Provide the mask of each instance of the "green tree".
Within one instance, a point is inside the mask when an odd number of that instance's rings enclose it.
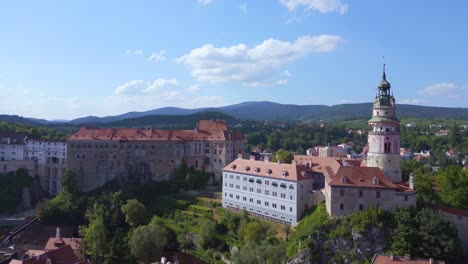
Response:
[[[199,221],[199,225],[198,230],[199,238],[198,243],[199,247],[203,249],[205,248],[216,239],[216,222],[212,220],[205,218],[201,218]]]
[[[91,256],[93,263],[103,263],[103,258],[107,249],[108,244],[107,237],[107,229],[104,223],[102,216],[93,215],[91,220],[88,226],[81,226],[80,230],[80,234],[83,238],[88,252]]]
[[[135,227],[144,224],[146,217],[146,209],[144,205],[137,200],[135,199],[129,199],[121,208],[122,212],[125,216],[125,220],[130,226]]]
[[[461,132],[460,134],[460,129],[457,125],[453,125],[449,128],[448,141],[448,142],[452,148],[458,148],[463,141],[462,136]]]
[[[402,163],[401,164],[402,180],[405,182],[407,182],[409,178],[409,175],[412,173],[418,168],[422,167],[423,164],[421,162],[414,160],[404,160],[400,162]]]
[[[266,238],[268,229],[267,225],[259,221],[253,221],[243,226],[241,230],[242,236],[244,241],[255,241],[257,242],[262,240]]]
[[[157,260],[160,255],[162,250],[167,246],[168,242],[167,238],[169,235],[167,229],[159,225],[148,225],[144,226],[140,226],[131,232],[129,241],[129,245],[131,253],[139,260],[145,263],[149,263]]]
[[[284,262],[285,256],[285,251],[283,247],[276,245],[271,244],[267,241],[263,241],[259,244],[253,241],[249,241],[243,246],[241,246],[240,250],[233,255],[234,263],[245,264],[279,264]]]
[[[279,150],[275,153],[274,160],[275,162],[279,160],[280,160],[285,163],[289,163],[290,164],[294,158],[294,156],[291,152],[284,150]]]
[[[439,189],[439,194],[442,202],[449,206],[458,208],[468,210],[468,171],[463,170],[463,168],[456,166],[451,166],[439,170],[437,178],[437,182]]]
[[[61,191],[70,193],[71,194],[77,194],[78,192],[78,185],[75,172],[70,170],[67,170],[63,176],[62,179],[62,189]]]
[[[414,185],[417,192],[417,196],[420,201],[427,203],[436,203],[439,199],[437,194],[434,189],[434,181],[433,176],[429,173],[424,173],[422,169],[423,168],[421,168],[414,171]]]
[[[426,208],[419,211],[413,209],[399,208],[394,215],[395,226],[392,244],[392,249],[395,254],[401,255],[409,253],[413,256],[421,258],[430,258],[443,259],[451,262],[457,259],[461,254],[459,241],[456,229],[454,225],[440,214]]]

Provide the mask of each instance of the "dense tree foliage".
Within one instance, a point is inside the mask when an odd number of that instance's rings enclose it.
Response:
[[[28,171],[24,169],[20,169],[15,172],[11,172],[3,174],[0,174],[0,213],[11,213],[16,210],[20,209],[20,205],[22,200],[23,188],[32,186],[33,178],[28,175]]]
[[[146,220],[146,209],[144,205],[137,200],[135,199],[129,199],[121,208],[122,211],[125,216],[125,220],[130,226],[135,227],[136,227],[143,224]]]
[[[395,227],[392,246],[392,250],[399,255],[410,254],[414,256],[425,258],[432,258],[446,260],[455,260],[461,255],[460,246],[457,233],[455,226],[441,215],[429,209],[423,209],[419,211],[412,209],[399,209],[394,214],[394,221]]]
[[[168,244],[168,239],[169,235],[167,229],[159,225],[152,224],[144,226],[140,226],[131,232],[129,241],[129,245],[131,252],[137,259],[146,263],[151,263],[157,260],[158,257],[160,257],[161,252]]]
[[[32,137],[37,138],[49,139],[60,140],[64,139],[68,136],[69,132],[65,130],[60,131],[56,129],[42,126],[24,125],[7,122],[0,122],[0,132],[25,132],[30,133]]]
[[[453,207],[468,210],[468,172],[462,168],[458,166],[451,166],[442,169],[438,172],[437,181],[437,186],[438,184],[440,198],[443,203]]]
[[[234,263],[243,264],[277,264],[284,263],[285,256],[285,252],[284,247],[279,245],[275,245],[266,240],[264,240],[260,243],[253,241],[249,241],[241,247],[239,251],[234,254],[232,260],[233,258]]]

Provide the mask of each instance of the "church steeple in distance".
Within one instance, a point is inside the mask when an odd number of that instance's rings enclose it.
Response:
[[[383,68],[382,79],[378,86],[378,92],[375,98],[374,103],[372,117],[368,122],[369,126],[368,142],[369,148],[367,159],[367,167],[379,167],[392,182],[401,182],[400,157],[400,122],[396,117],[395,99],[394,98],[390,91],[391,86],[386,77],[385,64],[383,64]]]

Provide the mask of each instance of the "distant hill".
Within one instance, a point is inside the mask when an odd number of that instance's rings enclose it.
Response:
[[[150,116],[158,116],[152,121],[155,121],[162,116],[178,116],[178,118],[204,112],[219,112],[238,119],[245,120],[265,120],[288,121],[317,121],[321,120],[332,121],[360,119],[370,118],[372,107],[372,103],[344,104],[330,106],[322,105],[302,105],[282,104],[265,101],[258,102],[245,102],[221,107],[188,109],[173,107],[167,107],[141,112],[130,112],[119,115],[102,117],[91,116],[75,119],[68,122],[68,125],[77,126],[88,124],[100,125],[105,124],[120,126],[128,122],[143,123],[150,122]],[[397,115],[401,118],[432,118],[451,119],[468,120],[468,108],[431,107],[427,106],[407,105],[397,105]],[[0,115],[0,121],[5,121],[33,125],[37,124],[48,125],[55,125],[61,121],[49,121],[41,119],[26,118],[18,116]],[[128,119],[133,119],[135,118],[139,120],[132,121],[118,122]]]
[[[201,112],[190,115],[153,115],[134,118],[129,118],[121,120],[104,123],[91,123],[86,125],[90,126],[107,127],[150,127],[164,129],[193,129],[196,125],[199,120],[217,119],[221,119],[226,121],[230,126],[234,125],[240,121],[240,120],[231,116],[218,112]]]

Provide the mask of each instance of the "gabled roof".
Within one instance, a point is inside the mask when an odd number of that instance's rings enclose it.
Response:
[[[280,163],[262,161],[241,159],[237,159],[232,162],[223,168],[223,171],[228,172],[232,172],[256,176],[266,177],[279,179],[281,180],[298,181],[311,179],[311,177],[308,177],[307,172],[312,172],[312,170],[304,166],[294,164]]]
[[[331,169],[327,168],[326,177],[327,182],[330,186],[353,187],[381,188],[385,188],[398,189],[398,187],[387,178],[379,168],[373,167],[345,167],[341,166],[335,174]]]
[[[43,248],[46,250],[50,250],[62,247],[63,246],[67,245],[71,246],[72,249],[78,249],[82,247],[82,240],[79,238],[61,238],[52,237],[51,239],[50,237],[45,247]]]
[[[55,249],[47,252],[43,254],[38,256],[34,256],[19,263],[26,264],[45,264],[47,263],[47,259],[50,259],[52,264],[78,264],[81,262],[80,261],[74,252],[72,248],[68,245],[65,246],[57,249]]]

